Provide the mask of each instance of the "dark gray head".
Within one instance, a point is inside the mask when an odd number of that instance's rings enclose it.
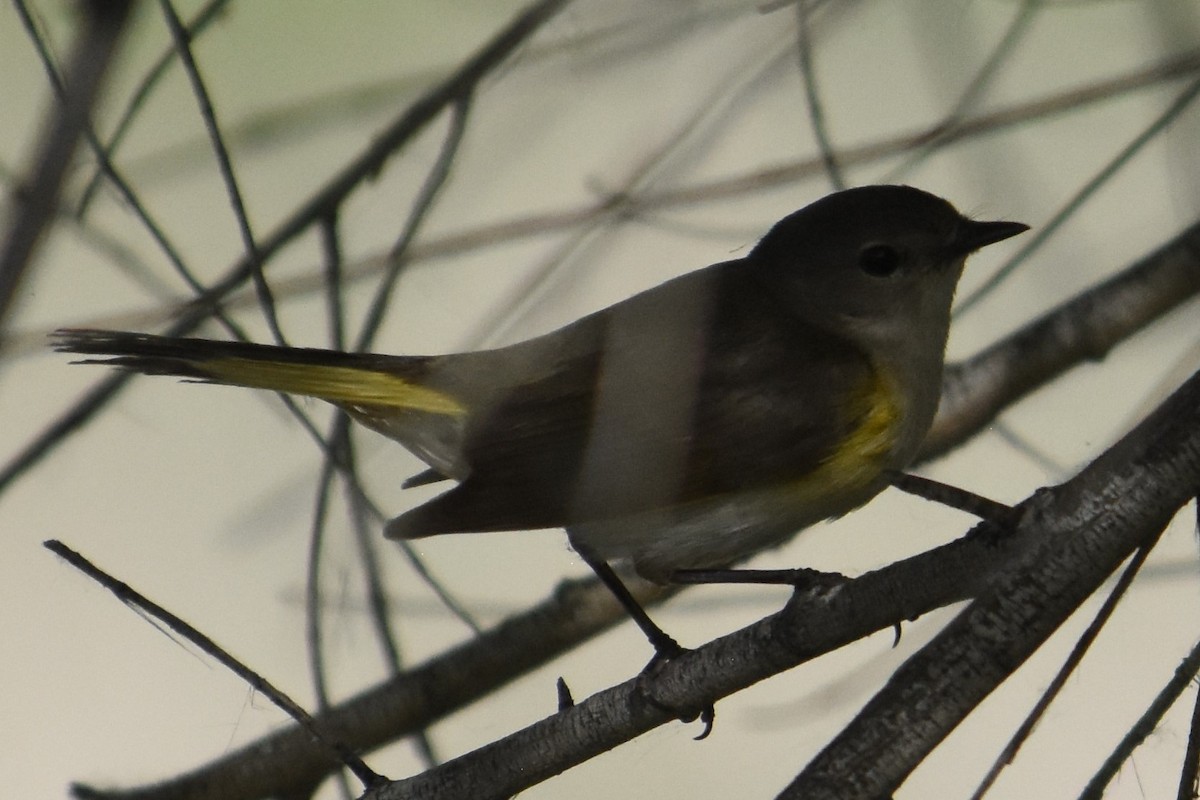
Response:
[[[1016,222],[979,222],[964,217],[948,202],[932,194],[907,186],[863,186],[829,195],[778,221],[746,258],[754,272],[806,318],[841,328],[845,323],[893,328],[948,323],[950,305],[966,257],[974,251],[1027,230],[1027,226]]]

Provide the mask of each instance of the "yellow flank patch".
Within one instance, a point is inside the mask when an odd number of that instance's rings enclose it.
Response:
[[[898,389],[890,378],[876,369],[873,380],[863,385],[859,391],[846,398],[845,414],[861,420],[859,424],[820,466],[798,481],[790,491],[804,497],[831,497],[843,492],[853,493],[861,490],[876,480],[885,466],[897,439],[901,417],[904,411]]]
[[[238,358],[218,358],[195,362],[214,382],[315,397],[331,402],[358,405],[368,405],[426,412],[451,416],[463,416],[467,410],[457,399],[443,392],[425,387],[384,372],[356,368],[266,361]]]
[[[859,407],[848,411],[858,410],[863,420],[827,462],[827,466],[835,476],[842,474],[850,475],[865,471],[870,473],[868,480],[873,479],[890,453],[896,441],[898,426],[902,412],[897,391],[891,381],[877,371],[874,379],[850,405]]]

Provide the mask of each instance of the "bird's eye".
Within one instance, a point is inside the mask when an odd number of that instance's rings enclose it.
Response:
[[[863,272],[874,277],[888,277],[894,274],[900,267],[902,260],[902,254],[894,247],[887,244],[872,244],[865,247],[860,251],[858,263]]]

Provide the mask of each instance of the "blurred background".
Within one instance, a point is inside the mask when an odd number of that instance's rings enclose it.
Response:
[[[314,222],[271,255],[267,274],[281,329],[293,345],[353,345],[376,305],[385,310],[371,350],[431,354],[511,342],[544,332],[672,276],[745,253],[774,221],[843,184],[905,182],[942,195],[971,216],[1029,222],[1035,233],[983,251],[967,265],[948,355],[965,358],[1160,246],[1196,220],[1200,207],[1200,6],[1190,0],[1039,2],[1000,0],[774,4],[720,0],[577,0],[538,27],[456,107],[437,114],[336,208],[341,271],[331,278],[329,227]],[[132,194],[95,179],[96,159],[84,142],[70,162],[58,210],[8,310],[0,363],[0,586],[0,720],[0,776],[10,797],[64,797],[69,781],[128,787],[166,778],[242,746],[285,722],[284,715],[190,646],[173,641],[40,547],[57,537],[204,631],[301,702],[316,703],[306,647],[305,591],[323,455],[274,395],[152,378],[131,381],[70,437],[39,450],[39,437],[109,375],[48,350],[46,333],[67,325],[161,332],[187,314],[197,289],[221,283],[247,251],[209,137],[160,3],[137,3],[91,121],[102,143],[123,132],[110,158]],[[255,238],[269,242],[413,103],[449,78],[528,4],[504,0],[179,2],[172,8],[192,28],[193,51],[232,162]],[[772,797],[855,713],[894,668],[951,618],[952,608],[909,624],[898,646],[884,632],[720,702],[714,736],[695,744],[693,726],[668,725],[529,791],[523,797]],[[1195,542],[1185,520],[1170,528],[1138,585],[991,797],[1073,796],[1196,641],[1200,618]],[[1008,503],[1071,475],[1129,428],[1198,366],[1194,300],[1114,350],[1104,361],[1076,369],[1005,412],[998,425],[922,472]],[[37,0],[0,6],[0,165],[7,228],[56,106],[45,59],[62,71],[82,19],[76,3]],[[426,569],[484,627],[547,597],[562,579],[587,574],[558,531],[425,539],[414,549]],[[578,699],[634,675],[650,655],[640,632],[627,623],[430,728],[428,740],[442,759],[470,750],[555,711],[554,678],[564,676]],[[967,516],[889,491],[861,511],[811,530],[753,566],[809,566],[856,574],[953,539],[972,524]],[[366,610],[358,547],[343,491],[334,485],[320,551],[325,677],[334,702],[388,674]],[[967,797],[1088,619],[1074,619],[911,777],[897,797]],[[472,635],[391,543],[376,542],[403,662],[417,663]],[[787,590],[714,586],[686,592],[653,614],[682,643],[695,646],[777,610]],[[1110,787],[1110,798],[1160,796],[1174,789],[1191,714],[1189,693]],[[353,437],[364,487],[386,514],[399,514],[436,490],[399,488],[421,465],[396,445],[362,430]],[[268,317],[248,281],[222,301],[225,314],[254,340],[271,340]],[[393,287],[387,260],[441,168],[449,170],[419,223]],[[419,749],[403,741],[367,759],[392,778],[421,770]],[[319,402],[299,406],[325,432],[333,415]],[[197,333],[227,338],[228,328],[206,321]]]

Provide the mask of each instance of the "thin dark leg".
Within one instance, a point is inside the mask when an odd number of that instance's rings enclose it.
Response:
[[[893,486],[907,493],[957,509],[994,523],[1006,529],[1012,528],[1016,524],[1018,513],[1013,507],[994,501],[964,489],[919,476],[897,471],[891,474],[891,482]]]
[[[761,584],[790,585],[797,589],[837,585],[847,580],[842,574],[802,568],[791,569],[762,570],[750,569],[686,569],[673,571],[670,578],[671,583],[692,585],[701,584]]]
[[[646,636],[655,651],[655,655],[644,671],[642,677],[646,679],[652,676],[655,667],[684,653],[684,649],[677,642],[654,623],[606,561],[595,557],[576,544],[575,550],[606,586]],[[654,698],[652,687],[648,685],[641,690],[645,698],[657,707],[676,715],[681,721],[688,722],[698,718],[703,724],[703,731],[694,739],[703,740],[711,733],[715,717],[715,708],[711,703],[698,711],[683,711],[667,706]]]
[[[576,551],[606,586],[646,636],[656,653],[656,659],[668,660],[681,654],[684,650],[677,642],[654,623],[606,561],[594,557],[576,545]]]

